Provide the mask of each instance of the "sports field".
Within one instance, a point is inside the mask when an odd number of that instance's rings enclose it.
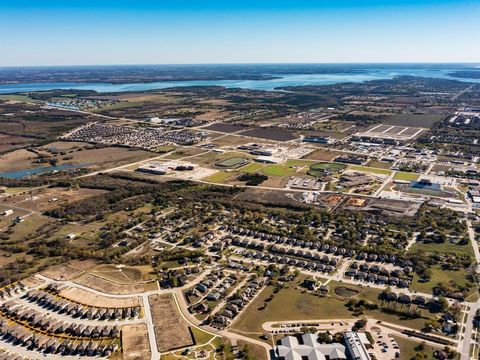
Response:
[[[216,162],[214,165],[218,167],[227,168],[237,168],[246,165],[248,162],[248,160],[244,158],[240,157],[232,157]]]

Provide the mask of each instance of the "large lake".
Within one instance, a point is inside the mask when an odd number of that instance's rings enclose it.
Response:
[[[449,69],[441,68],[437,69],[420,67],[378,68],[373,67],[368,69],[361,69],[365,72],[354,74],[294,74],[274,75],[280,78],[269,80],[214,80],[170,81],[146,83],[111,84],[107,83],[34,83],[0,84],[0,94],[35,91],[44,91],[56,89],[94,90],[101,93],[110,92],[142,91],[177,87],[200,86],[222,86],[228,88],[241,88],[255,90],[273,90],[280,87],[289,86],[320,85],[326,85],[349,82],[361,82],[373,80],[391,79],[397,76],[408,75],[421,77],[445,79],[476,83],[480,83],[480,79],[460,78],[449,76],[447,74],[459,69],[453,68]]]

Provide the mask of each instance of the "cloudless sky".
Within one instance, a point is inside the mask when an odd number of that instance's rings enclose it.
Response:
[[[240,0],[115,0],[0,0],[0,66],[98,64],[224,63],[344,62],[480,62],[480,0]]]

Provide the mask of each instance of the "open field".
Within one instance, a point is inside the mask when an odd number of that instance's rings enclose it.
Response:
[[[215,123],[205,127],[206,130],[210,130],[215,131],[226,133],[233,133],[243,131],[250,130],[251,128],[244,126],[225,123]]]
[[[252,332],[262,334],[262,323],[269,321],[294,320],[315,319],[329,319],[350,318],[352,316],[342,301],[326,297],[321,297],[313,295],[304,291],[291,288],[282,289],[276,294],[274,294],[273,300],[266,302],[267,299],[273,295],[273,287],[269,286],[257,297],[233,324],[232,329],[244,332]],[[265,304],[267,304],[266,308],[259,310]]]
[[[239,171],[247,173],[252,173],[256,172],[260,170],[264,167],[264,165],[259,163],[251,163],[247,165],[238,169]]]
[[[93,261],[73,261],[67,264],[62,264],[51,267],[45,270],[41,274],[44,276],[58,281],[61,280],[71,280],[77,277],[86,271],[90,269],[97,264]]]
[[[256,128],[241,132],[241,135],[258,138],[277,141],[287,141],[292,140],[296,138],[293,132],[284,129],[276,128]]]
[[[41,212],[58,207],[61,203],[71,202],[95,196],[97,196],[106,192],[105,190],[89,189],[81,189],[60,188],[43,188],[32,191],[33,198],[30,198],[30,193],[28,189],[24,189],[24,192],[13,195],[4,200],[3,204],[7,206],[10,204],[23,209]]]
[[[84,165],[96,170],[108,167],[113,167],[154,157],[157,154],[150,152],[141,150],[116,147],[95,148],[91,146],[87,148],[82,147],[77,149],[72,148],[64,154],[50,154],[46,153],[47,160],[55,159],[58,165],[65,164]],[[4,172],[49,166],[49,162],[39,163],[34,163],[41,158],[36,154],[23,149],[20,149],[0,156],[0,172]]]
[[[447,242],[439,244],[435,243],[431,243],[425,244],[421,242],[415,242],[409,250],[409,253],[414,253],[423,252],[444,255],[448,253],[459,254],[464,255],[468,255],[474,259],[474,254],[472,246],[470,242],[465,245],[454,244]]]
[[[147,359],[151,357],[150,351],[150,347],[147,328],[146,324],[141,324],[127,325],[122,327],[122,336],[123,358],[125,360],[130,360]]]
[[[440,114],[398,114],[389,116],[384,119],[382,119],[382,123],[389,125],[400,126],[411,127],[432,128],[433,124],[442,120],[444,116]]]
[[[392,171],[391,171],[387,169],[383,169],[370,167],[357,165],[349,165],[347,169],[350,170],[357,171],[366,172],[383,175],[391,175]]]
[[[391,165],[391,163],[382,161],[375,160],[371,160],[371,161],[367,163],[367,166],[377,168],[385,169],[389,169]]]
[[[35,140],[35,139],[24,137],[13,135],[0,134],[0,153],[10,151],[19,148],[28,146],[32,144]]]
[[[61,290],[60,295],[65,298],[70,299],[76,302],[79,302],[85,305],[96,307],[105,307],[118,308],[139,306],[140,304],[139,299],[134,297],[130,298],[117,298],[105,296],[90,292],[86,290],[74,287],[70,287]]]
[[[158,295],[151,295],[149,299],[158,347],[161,352],[194,345],[194,340],[188,324],[181,318],[172,295],[166,295],[162,296]]]
[[[182,158],[196,155],[201,154],[205,152],[205,150],[193,147],[179,147],[173,152],[163,157],[165,159],[174,160]]]
[[[418,180],[420,176],[421,175],[416,173],[402,172],[396,172],[394,176],[394,180],[411,181]]]
[[[335,150],[326,149],[322,148],[314,151],[302,157],[302,159],[314,160],[323,161],[331,161],[337,157],[345,154],[344,152]]]
[[[142,107],[144,103],[139,101],[134,102],[132,101],[123,101],[115,104],[110,105],[106,106],[93,110],[94,113],[101,113],[112,110],[121,110],[125,109],[138,108]]]
[[[148,274],[151,270],[150,266],[136,267],[125,266],[105,265],[101,265],[91,270],[91,273],[102,277],[110,280],[122,283],[134,283],[142,281],[147,280]]]
[[[420,342],[407,339],[403,337],[397,336],[393,336],[397,343],[399,347],[400,355],[400,360],[410,360],[415,357],[417,351],[414,349],[421,344]],[[423,347],[424,348],[423,353],[427,354],[427,359],[433,359],[433,348],[430,346],[425,344]]]
[[[439,283],[443,283],[448,284],[449,282],[453,282],[459,286],[462,287],[466,286],[470,288],[470,290],[467,295],[468,296],[478,292],[478,287],[473,283],[468,281],[466,277],[468,273],[464,270],[459,270],[455,271],[443,270],[437,266],[431,266],[430,269],[432,272],[432,276],[430,280],[426,282],[421,281],[417,274],[415,275],[411,285],[411,289],[427,293],[431,293],[433,288],[437,286]]]
[[[124,294],[138,293],[158,289],[156,282],[146,283],[130,282],[132,283],[123,283],[115,282],[110,279],[105,278],[99,275],[94,275],[89,273],[81,276],[74,281],[81,285],[89,287],[96,290],[111,294],[126,295]]]
[[[234,177],[239,174],[238,172],[226,171],[219,171],[219,172],[201,179],[203,181],[214,183],[220,183],[218,184],[226,183],[227,180]]]
[[[0,100],[10,101],[19,102],[34,103],[35,101],[26,95],[20,94],[3,94],[1,95],[0,96]]]
[[[301,288],[289,287],[280,289],[275,295],[273,286],[268,286],[251,304],[233,324],[232,329],[251,335],[262,334],[261,324],[268,321],[319,319],[347,319],[355,317],[354,312],[350,311],[345,304],[351,296],[357,299],[363,299],[380,307],[383,303],[378,298],[381,291],[377,289],[343,284],[332,280],[329,284],[330,290],[327,296],[313,294]],[[363,316],[372,317],[379,320],[419,329],[423,328],[425,321],[433,316],[427,311],[421,310],[421,317],[414,319],[405,319],[398,315],[390,314],[378,309],[374,310],[365,310]],[[297,286],[303,281],[301,276],[296,282]],[[334,291],[338,287],[343,288],[342,292]],[[342,296],[347,290],[350,295],[346,297]]]
[[[267,165],[260,171],[263,173],[268,176],[276,176],[283,177],[293,175],[296,171],[297,170],[291,168],[291,167],[280,165]]]

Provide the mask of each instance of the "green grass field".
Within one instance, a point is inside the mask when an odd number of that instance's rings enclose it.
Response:
[[[377,289],[348,285],[339,282],[331,281],[329,285],[330,291],[328,296],[320,296],[307,292],[300,288],[290,287],[281,289],[277,294],[273,294],[273,287],[269,286],[264,290],[233,324],[232,329],[249,333],[262,333],[262,323],[269,321],[327,319],[350,319],[356,317],[345,305],[347,299],[334,294],[334,287],[345,287],[359,293],[354,298],[363,299],[381,306],[381,302],[378,298],[381,291]],[[404,319],[394,314],[388,314],[378,310],[366,310],[363,316],[369,316],[383,321],[419,329],[423,328],[425,321],[434,316],[425,310],[421,310],[422,317],[415,319]],[[266,301],[272,294],[274,298],[270,301]],[[300,278],[295,284],[301,283]],[[397,310],[402,309],[398,305]]]
[[[33,103],[36,101],[25,95],[19,95],[21,94],[16,95],[12,94],[13,95],[0,95],[0,99],[2,100],[11,101],[17,101],[22,102]]]
[[[196,345],[198,345],[205,344],[211,340],[214,336],[207,333],[195,327],[190,327],[191,330],[195,340]]]
[[[324,163],[316,163],[310,166],[310,170],[322,170],[339,171],[344,170],[346,167],[346,165],[338,163],[330,163],[326,162]]]
[[[256,172],[260,170],[265,166],[259,163],[250,163],[245,166],[238,169],[240,171],[246,173],[252,173]]]
[[[119,110],[129,108],[139,107],[143,106],[143,102],[137,102],[123,101],[115,104],[106,106],[95,110],[92,112],[103,112],[113,110]]]
[[[414,357],[417,352],[415,349],[417,346],[421,344],[421,341],[415,341],[398,336],[393,336],[397,343],[399,347],[400,356],[399,360],[410,360]],[[433,359],[433,348],[428,345],[424,345],[424,349],[423,351],[427,356],[427,360]]]
[[[467,286],[471,287],[471,288],[467,296],[472,295],[478,292],[478,287],[474,284],[468,282],[466,277],[467,273],[463,270],[453,271],[448,271],[440,269],[438,266],[431,266],[432,275],[431,279],[427,282],[420,282],[419,277],[415,274],[410,288],[413,290],[416,290],[420,292],[431,293],[433,288],[440,282],[448,283],[449,281],[453,281],[460,286]]]
[[[263,173],[268,176],[289,176],[295,173],[295,169],[282,165],[266,165],[262,170]]]
[[[370,167],[385,169],[389,169],[391,165],[391,163],[383,161],[373,160],[369,162],[366,164]]]
[[[203,181],[205,181],[215,183],[223,183],[228,179],[232,177],[237,175],[239,173],[235,172],[219,171],[219,172],[201,179]]]
[[[372,173],[376,174],[387,175],[391,175],[392,171],[387,169],[383,169],[370,167],[357,165],[349,165],[348,168],[348,170],[359,171]]]
[[[297,159],[290,159],[288,160],[281,165],[283,165],[291,167],[297,167],[308,166],[314,163],[313,161]]]
[[[454,244],[447,242],[440,244],[433,243],[425,244],[421,242],[415,242],[409,250],[409,253],[416,253],[421,252],[432,253],[441,255],[445,255],[446,253],[461,254],[465,254],[470,256],[474,259],[474,254],[473,249],[471,244],[462,245]]]
[[[233,328],[241,331],[250,332],[262,332],[262,323],[269,321],[294,320],[315,319],[328,319],[351,318],[352,316],[342,301],[332,298],[316,296],[306,292],[292,288],[286,288],[281,290],[275,295],[273,300],[267,303],[267,307],[262,310],[258,310],[273,293],[273,287],[268,286],[243,313],[238,320],[234,323]]]
[[[420,174],[407,172],[396,172],[394,176],[394,180],[409,181],[419,180]]]

